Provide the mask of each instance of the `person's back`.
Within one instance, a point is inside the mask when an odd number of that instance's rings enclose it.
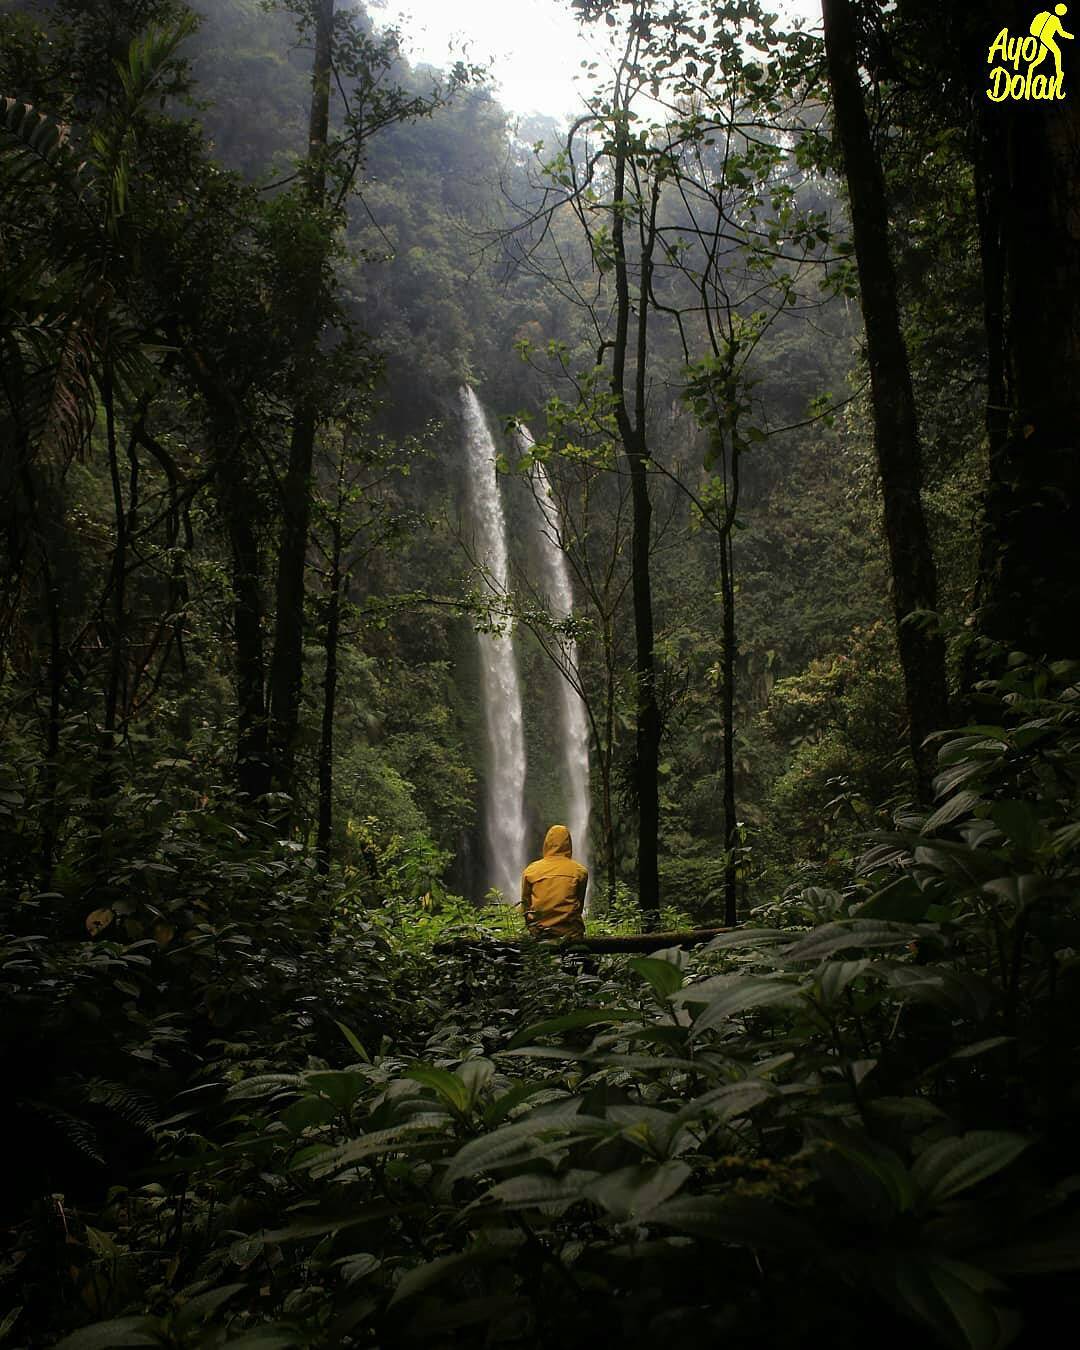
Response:
[[[572,841],[568,829],[562,825],[552,825],[545,838],[542,858],[529,864],[522,874],[521,903],[527,928],[532,935],[544,938],[579,938],[584,936],[583,911],[589,872],[572,857]]]

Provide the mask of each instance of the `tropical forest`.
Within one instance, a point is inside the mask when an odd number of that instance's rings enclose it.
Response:
[[[1080,44],[1079,5],[950,0],[415,0],[399,14],[388,0],[0,0],[0,1033],[6,1173],[0,1204],[0,1349],[654,1350],[1038,1349],[1075,1340],[1080,1301]]]

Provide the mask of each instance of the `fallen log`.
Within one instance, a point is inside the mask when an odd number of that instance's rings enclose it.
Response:
[[[718,927],[687,930],[625,935],[604,935],[571,940],[543,940],[526,936],[515,940],[459,939],[434,944],[433,950],[438,954],[457,954],[482,951],[496,952],[501,951],[549,950],[558,955],[572,955],[576,953],[646,953],[670,947],[689,947],[703,944],[732,929]]]

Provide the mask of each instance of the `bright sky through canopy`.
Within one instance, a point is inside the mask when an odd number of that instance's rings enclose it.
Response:
[[[577,23],[568,0],[383,0],[369,5],[376,19],[399,24],[409,59],[442,67],[460,57],[492,66],[492,80],[501,103],[514,114],[541,112],[557,117],[575,110],[581,100],[574,77],[580,74],[582,60],[604,59],[606,32],[601,24],[596,37]],[[820,19],[820,0],[782,0],[775,8],[807,18],[812,24]]]

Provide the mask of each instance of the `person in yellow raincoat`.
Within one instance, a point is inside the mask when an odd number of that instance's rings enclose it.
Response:
[[[542,858],[530,863],[522,873],[521,904],[527,929],[532,936],[540,938],[580,938],[584,936],[583,912],[589,873],[586,868],[573,859],[570,831],[563,825],[556,824],[548,830],[544,841]]]

